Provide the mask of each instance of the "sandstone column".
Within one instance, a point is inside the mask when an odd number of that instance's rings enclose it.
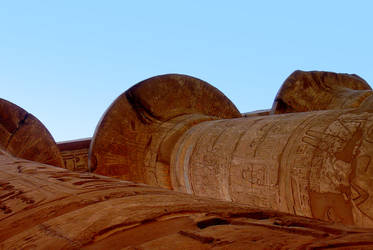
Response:
[[[28,116],[21,122],[10,123],[18,125],[16,130],[11,130],[9,124],[10,119],[3,119],[1,125],[2,131],[11,131],[11,135],[8,139],[12,147],[1,145],[0,154],[0,249],[159,249],[290,249],[315,249],[320,248],[347,249],[368,249],[373,247],[373,230],[338,225],[307,218],[294,216],[278,212],[199,197],[155,187],[120,180],[89,173],[77,173],[61,168],[12,156],[11,154],[26,152],[35,152],[39,154],[24,154],[40,160],[39,155],[53,155],[53,144],[48,144],[50,140],[43,125],[33,117],[29,120]],[[176,128],[169,138],[179,137],[175,131],[186,131],[191,122],[185,121],[190,119],[196,123],[207,119],[187,115],[185,120],[171,119]],[[161,146],[166,157],[168,146],[174,139],[168,139]],[[11,115],[15,113],[2,108],[1,113]],[[17,138],[18,146],[12,138]],[[31,143],[34,139],[39,143]],[[38,140],[37,135],[42,138]]]
[[[0,155],[0,249],[146,249],[275,249],[313,249],[320,248],[347,249],[367,249],[373,247],[373,229],[361,229],[332,224],[308,218],[292,216],[287,214],[219,201],[201,198],[160,188],[143,185],[88,173],[77,173],[64,169],[13,157],[1,150]]]
[[[131,88],[118,98],[106,112],[97,128],[91,144],[90,157],[91,168],[97,173],[164,187],[197,195],[243,203],[309,217],[369,227],[373,225],[373,197],[373,166],[371,162],[373,154],[373,117],[369,110],[355,109],[342,109],[275,115],[241,118],[233,104],[223,95],[210,85],[197,79],[180,75],[165,75],[146,80]],[[351,84],[352,88],[362,88],[364,92],[370,87],[358,78],[357,84]],[[340,96],[334,99],[333,103],[341,103]],[[349,89],[353,94],[360,90]],[[327,109],[329,101],[321,109]],[[343,92],[349,93],[344,86]],[[316,109],[311,105],[309,109]]]
[[[366,112],[362,113],[358,110],[324,111],[251,118],[244,118],[204,122],[193,127],[184,134],[176,144],[172,153],[170,168],[171,184],[173,189],[193,194],[244,203],[291,213],[298,215],[363,226],[373,226],[373,166],[372,162],[373,152],[373,115]]]

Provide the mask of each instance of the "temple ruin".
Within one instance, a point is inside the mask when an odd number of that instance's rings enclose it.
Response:
[[[124,92],[114,101],[103,115],[92,138],[57,143],[39,120],[16,105],[0,98],[0,249],[123,249],[328,249],[373,249],[373,115],[373,92],[367,82],[356,75],[316,71],[309,72],[295,71],[285,81],[276,96],[271,109],[241,113],[227,97],[212,85],[193,77],[175,74],[157,76],[140,82]]]

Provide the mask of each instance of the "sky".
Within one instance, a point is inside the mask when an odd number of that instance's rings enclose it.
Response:
[[[153,76],[169,73],[187,74],[206,81],[219,89],[243,112],[270,108],[277,92],[283,81],[295,70],[318,70],[357,74],[373,85],[372,59],[373,55],[373,1],[316,0],[310,1],[237,1],[203,0],[175,1],[151,0],[121,1],[70,0],[58,1],[3,1],[0,6],[0,97],[16,104],[36,116],[48,129],[57,141],[91,137],[101,116],[115,98],[136,83]]]

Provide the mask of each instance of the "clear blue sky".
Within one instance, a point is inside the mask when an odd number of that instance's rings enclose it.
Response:
[[[286,77],[296,69],[309,70],[323,70],[358,74],[373,85],[373,1],[245,1],[161,1],[109,1],[66,1],[26,1],[3,1],[0,6],[0,97],[13,102],[35,115],[45,124],[57,141],[73,139],[92,136],[95,127],[104,111],[117,96],[134,84],[151,76],[168,73],[184,73],[203,79],[218,88],[234,102],[241,112],[269,108],[279,87]]]

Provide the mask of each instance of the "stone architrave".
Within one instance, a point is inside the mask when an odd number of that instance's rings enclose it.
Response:
[[[134,86],[119,97],[106,112],[98,126],[92,141],[89,160],[93,170],[100,174],[118,177],[124,179],[163,187],[196,195],[226,200],[324,220],[369,227],[373,226],[373,138],[373,116],[368,108],[341,109],[274,115],[255,116],[236,118],[239,114],[229,100],[206,83],[183,76],[166,75],[148,79]],[[200,104],[208,110],[223,110],[228,113],[211,113],[191,108]],[[214,97],[212,102],[208,97]]]
[[[91,138],[83,138],[83,139],[67,141],[58,142],[57,145],[61,153],[63,160],[65,168],[77,172],[88,172],[88,152],[91,140]]]

